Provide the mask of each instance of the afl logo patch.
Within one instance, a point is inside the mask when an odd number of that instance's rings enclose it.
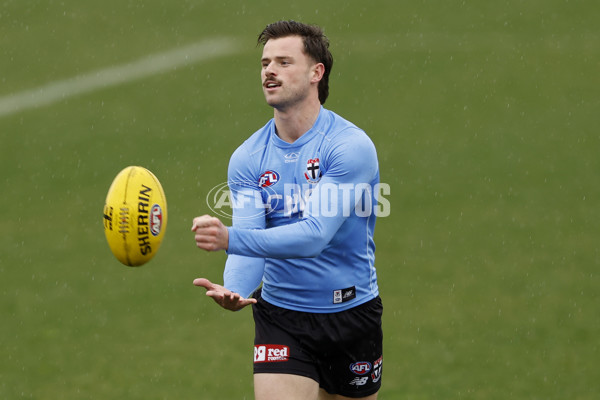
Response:
[[[359,375],[364,375],[368,374],[371,370],[372,367],[370,362],[366,361],[360,361],[350,365],[350,369],[354,374]]]
[[[262,187],[268,187],[272,186],[278,182],[280,178],[279,174],[276,171],[268,170],[261,175],[259,179],[259,186]]]

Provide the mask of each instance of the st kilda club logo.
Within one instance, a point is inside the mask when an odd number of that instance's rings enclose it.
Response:
[[[314,158],[307,161],[306,171],[305,171],[304,175],[306,179],[309,183],[318,183],[322,175],[320,168],[319,162],[319,158]]]

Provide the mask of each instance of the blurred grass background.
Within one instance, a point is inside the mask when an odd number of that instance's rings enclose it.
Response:
[[[391,216],[379,219],[376,233],[378,274],[384,303],[385,361],[381,399],[596,399],[600,391],[599,208],[600,9],[593,0],[475,1],[348,1],[341,3],[308,0],[297,4],[269,1],[43,1],[0,1],[0,99],[10,99],[22,92],[212,38],[231,37],[240,49],[231,55],[179,67],[157,75],[0,116],[0,275],[2,327],[0,333],[0,399],[252,399],[251,368],[253,325],[249,309],[236,314],[221,311],[190,282],[199,275],[220,282],[225,255],[198,252],[189,229],[193,217],[209,211],[205,199],[210,188],[224,181],[230,153],[273,114],[262,98],[259,80],[260,49],[254,43],[263,26],[278,19],[295,19],[324,26],[335,60],[327,106],[367,130],[378,148],[382,181],[391,184]],[[111,179],[124,167],[138,164],[150,169],[160,178],[168,198],[169,226],[161,250],[149,264],[134,270],[115,261],[104,239],[101,212]]]

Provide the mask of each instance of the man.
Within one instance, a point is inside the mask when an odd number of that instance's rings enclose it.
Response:
[[[354,125],[323,107],[328,94],[328,80],[333,62],[328,41],[319,27],[288,21],[280,21],[267,26],[257,40],[263,45],[261,79],[266,102],[274,109],[274,118],[242,144],[231,157],[228,173],[228,184],[234,200],[233,227],[225,227],[219,219],[204,215],[194,219],[192,229],[198,247],[210,251],[227,250],[223,287],[200,277],[193,284],[206,288],[206,294],[225,309],[236,310],[252,304],[255,322],[254,379],[256,400],[376,398],[381,384],[382,356],[381,303],[374,264],[375,193],[373,189],[379,180],[378,162],[374,145],[365,133]],[[249,297],[262,282],[262,288]]]

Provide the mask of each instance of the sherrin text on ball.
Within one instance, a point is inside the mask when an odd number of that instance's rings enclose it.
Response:
[[[127,266],[140,266],[151,260],[156,254],[163,240],[167,224],[167,207],[166,198],[162,186],[154,174],[145,168],[138,166],[129,166],[121,171],[115,178],[110,187],[105,201],[103,218],[105,235],[112,253],[122,263]]]

